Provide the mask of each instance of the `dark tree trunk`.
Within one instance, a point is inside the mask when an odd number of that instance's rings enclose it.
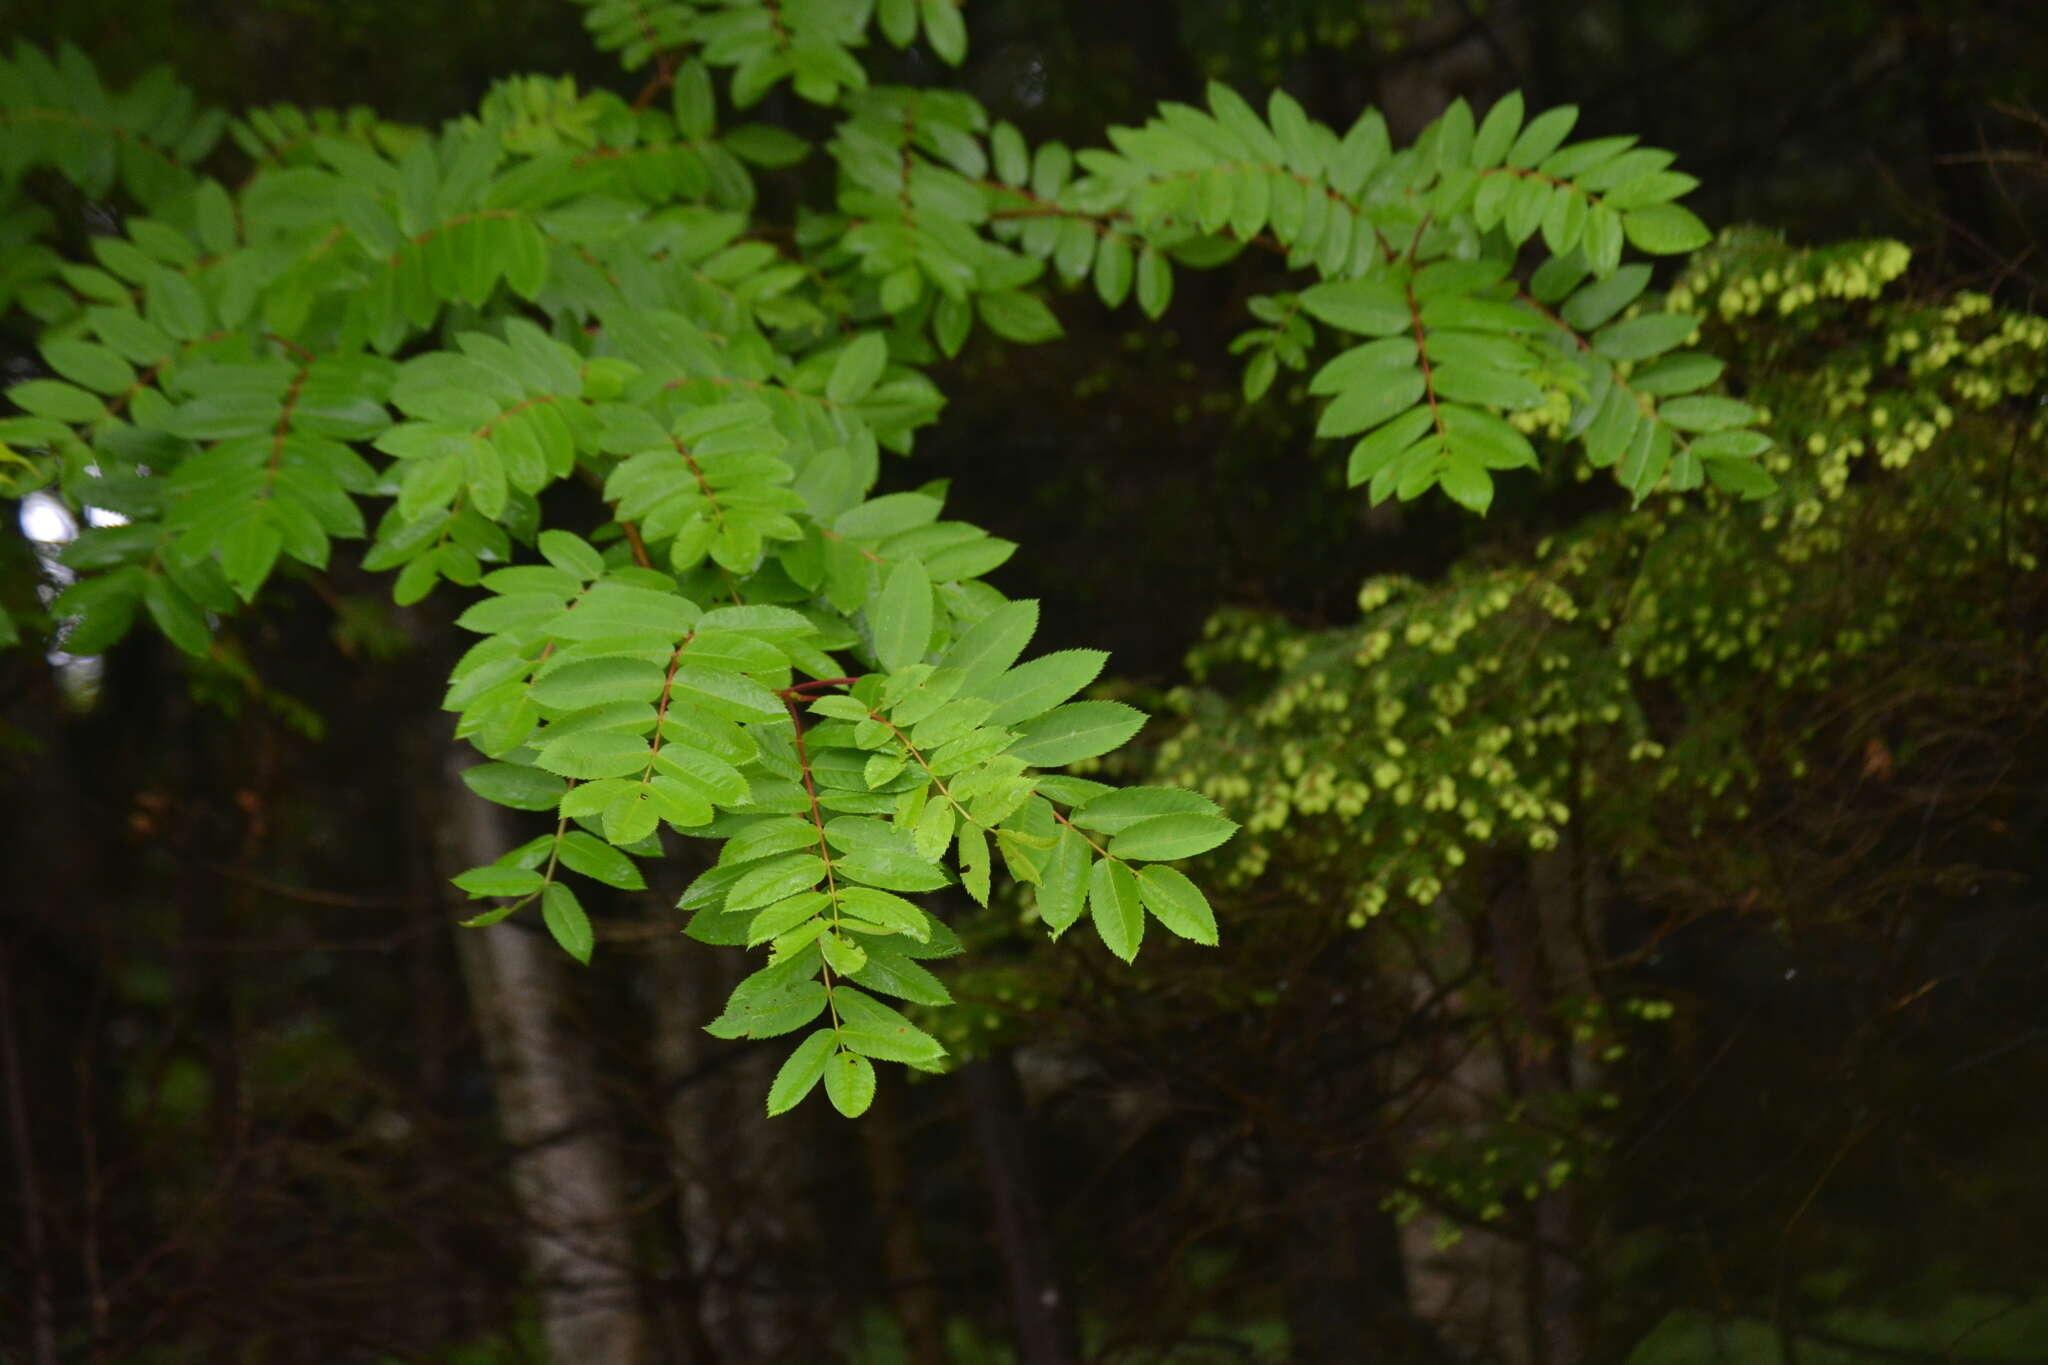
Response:
[[[968,1102],[985,1176],[993,1219],[992,1232],[1003,1263],[1015,1327],[1018,1365],[1074,1365],[1080,1356],[1073,1307],[1059,1285],[1053,1246],[1032,1158],[1032,1121],[1012,1061],[1006,1052],[963,1066],[958,1076]]]

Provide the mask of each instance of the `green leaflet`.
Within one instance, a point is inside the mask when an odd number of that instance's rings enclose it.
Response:
[[[587,915],[573,892],[561,883],[549,883],[542,892],[543,920],[550,933],[565,952],[581,963],[588,964],[594,947],[594,934]]]
[[[1238,826],[1219,815],[1195,812],[1160,815],[1138,821],[1126,827],[1112,838],[1108,850],[1112,857],[1129,859],[1168,860],[1192,856],[1212,849],[1227,840]]]
[[[851,975],[855,982],[868,990],[929,1006],[944,1006],[952,1003],[952,997],[939,978],[910,957],[884,942],[868,939],[865,943],[865,964]]]
[[[466,871],[453,879],[453,883],[474,897],[522,896],[541,890],[544,881],[541,873],[533,869],[490,865]]]
[[[825,1065],[824,1080],[828,1096],[835,1108],[845,1117],[854,1118],[866,1112],[874,1097],[877,1082],[874,1068],[868,1057],[854,1053],[840,1053],[831,1057]]]
[[[486,763],[463,769],[462,780],[480,796],[495,803],[523,810],[546,810],[555,808],[567,786],[560,778],[523,765],[506,763]]]
[[[1686,340],[1698,326],[1698,319],[1682,314],[1657,313],[1641,316],[1604,327],[1593,336],[1595,351],[1611,360],[1624,361],[1642,360],[1666,351]]]
[[[608,844],[581,830],[572,830],[564,834],[558,842],[559,857],[564,866],[611,886],[628,890],[644,890],[646,884],[637,867],[622,853]]]
[[[848,1049],[865,1057],[916,1064],[935,1062],[945,1055],[945,1048],[895,1010],[852,988],[840,987],[832,996],[842,1021],[841,1040]]]
[[[923,564],[916,560],[905,560],[891,570],[880,597],[869,614],[876,658],[884,669],[895,672],[921,660],[930,647],[933,624],[931,583]]]
[[[743,873],[727,893],[724,908],[729,911],[747,910],[785,900],[816,885],[825,876],[825,861],[814,853],[798,853],[769,859]]]
[[[1131,706],[1114,701],[1090,701],[1060,706],[1023,725],[1005,752],[1036,767],[1056,767],[1108,752],[1124,743],[1144,725],[1146,717]]]
[[[797,1046],[779,1069],[770,1087],[766,1101],[767,1113],[772,1116],[786,1112],[806,1097],[824,1076],[837,1042],[833,1029],[818,1029]]]
[[[661,695],[665,684],[664,670],[657,664],[633,658],[606,658],[570,662],[536,679],[529,690],[533,700],[542,705],[569,711],[624,701],[651,702]]]
[[[1039,716],[1068,699],[1098,676],[1108,657],[1105,651],[1076,649],[1041,656],[1011,669],[978,688],[983,698],[995,704],[986,718],[991,724],[1010,725]]]
[[[840,891],[839,902],[846,912],[886,929],[904,934],[920,943],[930,940],[929,918],[912,903],[888,892],[868,886],[850,885]]]
[[[1091,863],[1091,853],[1087,840],[1073,829],[1065,829],[1058,836],[1051,857],[1043,871],[1037,890],[1037,906],[1040,917],[1055,938],[1079,919],[1086,901]]]
[[[1196,885],[1175,868],[1150,865],[1137,870],[1136,877],[1140,896],[1146,908],[1171,932],[1200,944],[1215,946],[1218,941],[1217,925],[1207,899]]]
[[[942,668],[960,670],[963,674],[962,685],[975,689],[1000,675],[1013,664],[1035,633],[1038,620],[1038,605],[1035,601],[1007,602],[987,614],[956,639],[941,660]]]
[[[1126,962],[1134,961],[1143,933],[1144,917],[1136,878],[1131,869],[1122,863],[1105,859],[1095,863],[1089,875],[1088,904],[1092,920],[1103,943],[1114,954]]]
[[[1394,282],[1375,280],[1354,280],[1319,284],[1301,292],[1300,299],[1303,307],[1317,319],[1355,333],[1383,337],[1405,330],[1411,325],[1412,314],[1407,292]]]

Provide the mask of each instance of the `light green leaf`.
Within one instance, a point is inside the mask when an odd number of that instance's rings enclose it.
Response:
[[[1129,292],[1133,276],[1133,255],[1127,239],[1113,233],[1104,237],[1097,247],[1093,273],[1093,280],[1098,296],[1105,305],[1112,308],[1120,306]]]
[[[71,340],[51,340],[43,342],[40,349],[51,370],[67,380],[102,394],[112,395],[121,393],[135,382],[135,371],[131,365],[108,347],[97,343]]]
[[[916,1064],[936,1061],[945,1055],[944,1047],[896,1011],[853,988],[843,986],[834,992],[834,1002],[842,1021],[841,1040],[851,1050],[872,1058]]]
[[[1506,165],[1519,168],[1531,168],[1552,154],[1561,144],[1576,123],[1578,112],[1576,106],[1567,105],[1551,109],[1531,120],[1514,142],[1506,157]]]
[[[1446,494],[1461,505],[1482,515],[1489,509],[1493,492],[1493,481],[1482,465],[1475,460],[1460,457],[1454,452],[1437,471],[1437,482]]]
[[[1075,809],[1072,818],[1074,824],[1109,835],[1115,835],[1135,824],[1157,816],[1175,814],[1217,814],[1219,809],[1214,802],[1199,793],[1178,788],[1139,786],[1110,790],[1089,799]],[[1055,779],[1041,779],[1041,788]]]
[[[942,982],[928,970],[888,943],[870,941],[865,944],[868,959],[860,971],[851,976],[862,987],[920,1004],[941,1006],[953,1003],[952,998]]]
[[[722,145],[744,161],[769,169],[781,169],[797,164],[809,154],[811,144],[787,130],[768,124],[750,123],[730,129],[720,139]]]
[[[1726,366],[1719,358],[1701,352],[1679,352],[1665,355],[1631,375],[1627,382],[1636,392],[1660,396],[1690,393],[1718,381]]]
[[[1410,329],[1412,322],[1412,313],[1406,292],[1395,284],[1382,280],[1345,280],[1320,283],[1302,292],[1299,298],[1304,309],[1319,320],[1355,333],[1377,336],[1387,336]]]
[[[542,909],[544,923],[558,944],[576,960],[587,965],[590,961],[594,944],[594,934],[589,920],[574,892],[560,882],[551,882],[542,891]]]
[[[990,612],[955,640],[940,661],[942,669],[959,669],[965,676],[962,687],[974,692],[1002,674],[1014,663],[1035,632],[1039,613],[1037,601],[1026,600],[1006,603]]]
[[[646,885],[642,874],[627,856],[594,836],[582,830],[569,830],[561,836],[557,846],[561,863],[572,870],[619,889],[630,890],[644,890]]]
[[[1009,726],[1038,716],[1067,700],[1099,675],[1109,655],[1103,650],[1071,649],[1044,655],[1015,667],[977,689],[982,697],[994,703],[986,723]]]
[[[238,595],[249,602],[269,575],[282,545],[282,537],[277,527],[267,520],[253,516],[238,523],[223,536],[220,543],[221,568]]]
[[[948,65],[957,66],[964,60],[967,46],[966,31],[959,0],[919,0],[926,38],[936,55]]]
[[[864,968],[867,962],[867,955],[864,948],[836,932],[825,931],[820,933],[817,939],[824,961],[831,971],[842,976],[850,977]]]
[[[561,776],[585,780],[638,774],[647,766],[650,756],[647,738],[628,730],[591,730],[575,732],[550,740],[543,733],[541,746],[533,761],[538,767]]]
[[[1036,899],[1040,917],[1056,939],[1080,917],[1086,898],[1092,854],[1087,840],[1072,828],[1062,828],[1036,888]]]
[[[145,606],[160,631],[186,654],[196,658],[205,658],[211,652],[212,636],[204,614],[196,603],[164,575],[151,573],[144,579],[142,594]],[[12,635],[11,623],[0,618],[0,645],[11,643],[6,637]]]
[[[734,721],[751,721],[785,716],[788,710],[777,695],[748,677],[716,669],[702,667],[687,662],[677,667],[670,677],[673,696],[678,700],[685,699],[718,717]]]
[[[1397,417],[1364,438],[1353,448],[1347,466],[1347,484],[1353,487],[1370,480],[1427,433],[1434,423],[1433,414],[1425,407],[1418,407]]]
[[[1092,920],[1105,946],[1127,963],[1134,960],[1142,939],[1144,916],[1137,880],[1131,869],[1124,864],[1106,859],[1096,862],[1090,874],[1088,900]]]
[[[844,886],[839,889],[839,903],[846,912],[877,925],[903,934],[921,943],[928,940],[930,922],[925,913],[912,903],[892,893],[865,886]]]
[[[1622,226],[1629,242],[1640,250],[1653,254],[1668,255],[1695,250],[1712,240],[1712,233],[1698,217],[1689,210],[1675,203],[1662,203],[1624,213],[1622,217]]]
[[[538,704],[568,711],[627,701],[652,702],[662,695],[665,683],[665,669],[643,658],[609,657],[568,662],[533,682],[529,693]]]
[[[1691,442],[1692,451],[1702,458],[1715,458],[1732,457],[1751,459],[1770,449],[1773,443],[1770,437],[1761,432],[1750,430],[1729,430],[1701,436]]]
[[[472,766],[462,771],[462,780],[478,795],[497,804],[524,810],[550,810],[557,805],[566,789],[566,783],[559,777],[522,764],[494,762]]]
[[[853,881],[894,891],[924,892],[937,890],[949,884],[949,877],[940,867],[919,858],[913,853],[878,846],[861,848],[849,853],[835,863],[835,871]]]
[[[729,912],[747,910],[781,901],[811,889],[826,876],[826,862],[815,853],[805,852],[776,857],[746,871],[734,884],[728,893],[724,907]]]
[[[887,363],[888,356],[886,340],[880,332],[868,332],[861,335],[843,349],[836,360],[826,386],[826,397],[836,403],[854,403],[866,396],[880,378]]]
[[[522,896],[540,890],[545,882],[542,873],[535,869],[494,865],[488,865],[468,870],[452,879],[454,884],[474,897],[507,897]]]
[[[1207,946],[1215,946],[1218,941],[1218,931],[1213,912],[1205,896],[1195,884],[1175,868],[1149,864],[1136,872],[1138,887],[1142,902],[1168,930],[1182,937]]]
[[[874,1067],[867,1057],[848,1052],[841,1052],[832,1056],[827,1063],[824,1073],[825,1088],[831,1103],[846,1118],[855,1118],[866,1112],[874,1098],[877,1081]]]
[[[810,919],[829,904],[830,900],[823,892],[805,891],[775,902],[760,910],[749,923],[746,936],[746,946],[751,947],[775,938]],[[728,904],[728,912],[747,908]]]
[[[1148,318],[1156,320],[1162,316],[1170,303],[1172,292],[1171,268],[1164,254],[1148,243],[1139,254],[1136,271],[1136,293],[1140,308]]]
[[[1591,331],[1605,324],[1640,295],[1649,282],[1652,272],[1649,266],[1639,263],[1623,267],[1603,279],[1596,279],[1579,290],[1559,310],[1560,316],[1567,324],[1583,332]]]
[[[1061,706],[1024,724],[1005,752],[1035,767],[1057,767],[1112,751],[1138,732],[1147,719],[1143,713],[1123,703],[1111,701],[1087,701]]]
[[[1524,116],[1524,100],[1520,91],[1516,90],[1496,101],[1479,127],[1473,141],[1470,153],[1470,164],[1476,168],[1484,169],[1502,164],[1521,127]]]
[[[603,808],[601,820],[605,839],[613,845],[624,846],[635,844],[653,833],[659,824],[664,803],[655,801],[648,786],[636,783],[615,794]],[[698,812],[686,809],[683,814],[693,816]]]
[[[1747,425],[1756,419],[1757,411],[1747,404],[1731,398],[1708,395],[1672,398],[1659,407],[1658,414],[1663,421],[1680,430],[1691,432],[1713,432]]]
[[[747,780],[733,765],[715,755],[689,744],[666,741],[654,754],[653,761],[656,771],[674,779],[710,801],[727,806],[743,805],[748,800],[749,786]]]
[[[778,1070],[769,1090],[766,1105],[768,1115],[772,1117],[788,1111],[807,1096],[825,1074],[828,1062],[832,1059],[837,1042],[835,1031],[828,1027],[817,1030],[799,1044]]]
[[[1064,334],[1056,316],[1042,300],[1021,290],[1005,290],[979,294],[976,300],[979,317],[997,335],[1014,342],[1029,344],[1055,339]]]
[[[1347,436],[1368,430],[1411,408],[1422,399],[1426,390],[1425,378],[1419,369],[1385,371],[1338,395],[1324,410],[1317,424],[1316,434],[1321,437]]]
[[[1155,816],[1131,824],[1113,837],[1107,849],[1111,856],[1125,859],[1170,860],[1192,856],[1212,849],[1228,840],[1238,827],[1235,823],[1217,814],[1188,812]]]
[[[1612,360],[1638,360],[1650,358],[1683,343],[1698,326],[1698,318],[1683,314],[1654,313],[1607,325],[1594,335],[1593,345],[1596,352]]]
[[[1768,496],[1776,490],[1776,483],[1772,476],[1751,459],[1738,457],[1718,458],[1703,457],[1702,462],[1706,476],[1717,488],[1748,499],[1756,499]]]
[[[601,555],[584,540],[573,533],[557,528],[540,532],[538,543],[541,553],[548,562],[586,582],[600,576],[604,570],[604,563]]]
[[[899,562],[886,579],[881,596],[873,605],[869,617],[878,664],[892,673],[922,660],[929,649],[933,627],[933,603],[930,580],[922,563],[912,558]]]

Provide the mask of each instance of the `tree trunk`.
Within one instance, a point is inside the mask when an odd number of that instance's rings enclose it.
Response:
[[[1362,1187],[1357,1171],[1335,1167],[1321,1154],[1279,1146],[1276,1175],[1285,1192],[1286,1235],[1282,1254],[1290,1359],[1303,1365],[1367,1356],[1378,1365],[1436,1365],[1450,1359],[1428,1324],[1410,1308],[1400,1237],[1393,1220]]]
[[[1018,1365],[1073,1365],[1079,1359],[1078,1338],[1072,1305],[1059,1286],[1052,1241],[1031,1158],[1031,1119],[1010,1055],[1000,1053],[962,1067],[958,1077],[967,1097],[987,1183],[997,1247],[1003,1261],[1015,1327]]]
[[[1493,985],[1512,1001],[1524,1041],[1517,1043],[1499,1026],[1445,1064],[1444,1076],[1410,1122],[1418,1137],[1482,1128],[1516,1103],[1540,1105],[1543,1096],[1581,1090],[1598,1082],[1598,1066],[1555,1006],[1594,989],[1589,945],[1597,941],[1598,879],[1574,830],[1566,831],[1564,848],[1515,870],[1476,929],[1491,962]],[[1513,1209],[1499,1229],[1464,1227],[1427,1212],[1403,1228],[1402,1241],[1416,1313],[1433,1324],[1444,1343],[1458,1353],[1513,1365],[1573,1365],[1587,1355],[1587,1287],[1580,1267],[1565,1254],[1583,1239],[1575,1187],[1569,1182]]]
[[[903,1103],[901,1082],[894,1076],[882,1078],[872,1107],[860,1125],[876,1214],[883,1230],[883,1259],[909,1365],[947,1365],[941,1304],[936,1280],[918,1224],[903,1143]]]
[[[685,1325],[688,1365],[745,1365],[814,1359],[818,1301],[812,1292],[824,1241],[804,1190],[816,1165],[812,1114],[802,1110],[770,1120],[762,1104],[783,1050],[714,1040],[702,1031],[751,964],[745,956],[671,934],[658,937],[643,978],[652,995],[655,1069],[666,1098],[664,1109],[687,1273],[694,1300]]]
[[[457,930],[462,966],[494,1086],[502,1131],[512,1151],[512,1187],[526,1231],[528,1260],[538,1288],[543,1336],[554,1365],[638,1365],[646,1359],[647,1329],[637,1297],[630,1223],[612,1130],[592,1084],[596,1057],[567,1009],[569,959],[544,934],[510,920],[481,930]],[[470,793],[459,778],[464,759],[450,756],[443,862],[450,874],[499,855],[515,841],[500,810]]]

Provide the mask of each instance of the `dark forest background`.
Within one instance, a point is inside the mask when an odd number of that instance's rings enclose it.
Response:
[[[673,932],[687,851],[664,887],[608,905],[593,967],[549,976],[551,1023],[577,1042],[576,1129],[505,1137],[489,1058],[488,969],[457,946],[439,689],[455,644],[450,590],[401,612],[376,578],[345,563],[277,585],[237,631],[247,671],[195,670],[146,632],[119,646],[86,693],[29,650],[0,656],[0,778],[7,844],[0,941],[0,1361],[500,1363],[539,1360],[540,1295],[525,1261],[532,1201],[509,1193],[532,1149],[601,1132],[631,1219],[602,1233],[655,1362],[1508,1361],[1521,1365],[2048,1360],[2048,969],[2048,774],[2042,682],[2008,702],[1995,839],[1944,902],[1851,916],[1821,878],[1796,916],[1693,906],[1680,933],[1640,951],[1655,903],[1620,915],[1609,980],[1678,1000],[1677,1017],[1624,1065],[1618,1109],[1574,1116],[1605,1151],[1565,1234],[1536,1216],[1439,1257],[1388,1209],[1404,1182],[1387,1057],[1421,1045],[1403,1001],[1372,986],[1376,939],[1328,931],[1342,913],[1241,899],[1216,954],[1170,953],[1130,974],[1079,943],[1033,948],[1000,922],[972,930],[993,962],[961,982],[964,1067],[944,1079],[887,1077],[874,1113],[851,1125],[813,1105],[769,1123],[757,1098],[780,1053],[702,1037],[735,964]],[[877,78],[961,85],[1028,134],[1084,144],[1217,76],[1248,92],[1280,84],[1338,127],[1373,103],[1406,135],[1459,95],[1581,105],[1580,136],[1636,132],[1704,182],[1690,204],[1712,224],[1763,223],[1802,243],[1889,234],[1915,247],[1914,286],[2041,308],[2048,12],[2028,0],[1327,2],[1323,0],[974,0],[966,68],[877,53]],[[1509,556],[1592,506],[1593,493],[1507,495],[1484,523],[1439,500],[1376,512],[1346,493],[1304,405],[1243,406],[1229,346],[1256,278],[1188,272],[1163,324],[1059,299],[1065,342],[1024,351],[977,343],[940,376],[948,413],[885,481],[952,480],[952,511],[1024,546],[993,581],[1045,605],[1042,647],[1107,647],[1119,685],[1140,699],[1184,681],[1182,659],[1219,607],[1258,607],[1305,629],[1354,621],[1360,580]],[[371,105],[390,118],[435,122],[471,108],[494,78],[532,70],[633,89],[556,0],[3,0],[0,37],[79,43],[117,85],[161,60],[220,105]],[[1231,968],[1271,973],[1284,1000],[1252,1019],[1219,1009]],[[1967,821],[1978,797],[1966,765],[1930,787],[1927,822]],[[1861,872],[1914,884],[1917,849],[1904,840],[1871,848]],[[778,92],[762,116],[819,132],[817,114]],[[26,377],[27,334],[0,337],[10,379]],[[8,529],[0,568],[33,574],[25,541]],[[59,1355],[39,1354],[31,1320],[54,1310]],[[1708,834],[1688,856],[1734,858]]]

